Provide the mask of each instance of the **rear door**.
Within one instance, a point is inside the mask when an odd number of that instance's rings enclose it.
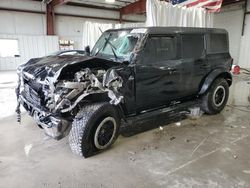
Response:
[[[206,51],[206,45],[205,34],[183,34],[181,35],[182,53],[182,59],[181,80],[182,85],[181,89],[182,97],[188,97],[186,96],[196,95],[199,90],[201,82],[206,75],[209,71],[210,70],[210,66],[207,60]]]
[[[141,52],[141,55],[136,65],[136,103],[138,111],[157,107],[168,104],[172,100],[180,95],[179,91],[180,75],[180,70],[181,62],[179,58],[179,53],[178,48],[179,42],[179,37],[172,35],[150,35],[147,40],[144,48]]]

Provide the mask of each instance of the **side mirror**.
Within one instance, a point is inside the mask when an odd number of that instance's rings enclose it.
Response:
[[[89,57],[90,53],[90,46],[89,45],[85,47],[85,51],[86,55],[88,55]]]

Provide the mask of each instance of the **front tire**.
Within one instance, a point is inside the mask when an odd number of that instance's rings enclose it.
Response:
[[[229,86],[226,80],[222,78],[217,78],[213,83],[208,91],[202,98],[202,109],[205,113],[210,114],[216,114],[221,112],[224,108],[227,102],[229,94]]]
[[[88,157],[93,155],[99,152],[107,149],[114,143],[117,138],[119,134],[120,123],[120,119],[117,112],[115,107],[108,103],[93,103],[95,104],[86,105],[76,116],[72,124],[72,128],[69,135],[69,142],[72,152],[76,154],[84,157]]]

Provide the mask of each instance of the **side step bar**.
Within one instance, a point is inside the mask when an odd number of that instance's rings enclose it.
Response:
[[[143,113],[135,116],[127,118],[126,121],[122,121],[122,123],[120,133],[124,136],[131,136],[145,131],[169,124],[175,122],[185,119],[188,116],[186,116],[189,112],[189,108],[198,107],[200,107],[200,100],[196,99],[198,100],[185,102],[184,103],[176,104],[166,108],[163,108],[148,112]]]

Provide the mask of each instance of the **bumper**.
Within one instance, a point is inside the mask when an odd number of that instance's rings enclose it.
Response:
[[[41,109],[37,107],[24,98],[21,94],[19,97],[20,104],[21,103],[22,104],[25,109],[26,109],[36,122],[36,123],[44,129],[46,135],[58,140],[62,138],[67,135],[70,128],[71,123],[70,122],[47,111],[43,109]]]

